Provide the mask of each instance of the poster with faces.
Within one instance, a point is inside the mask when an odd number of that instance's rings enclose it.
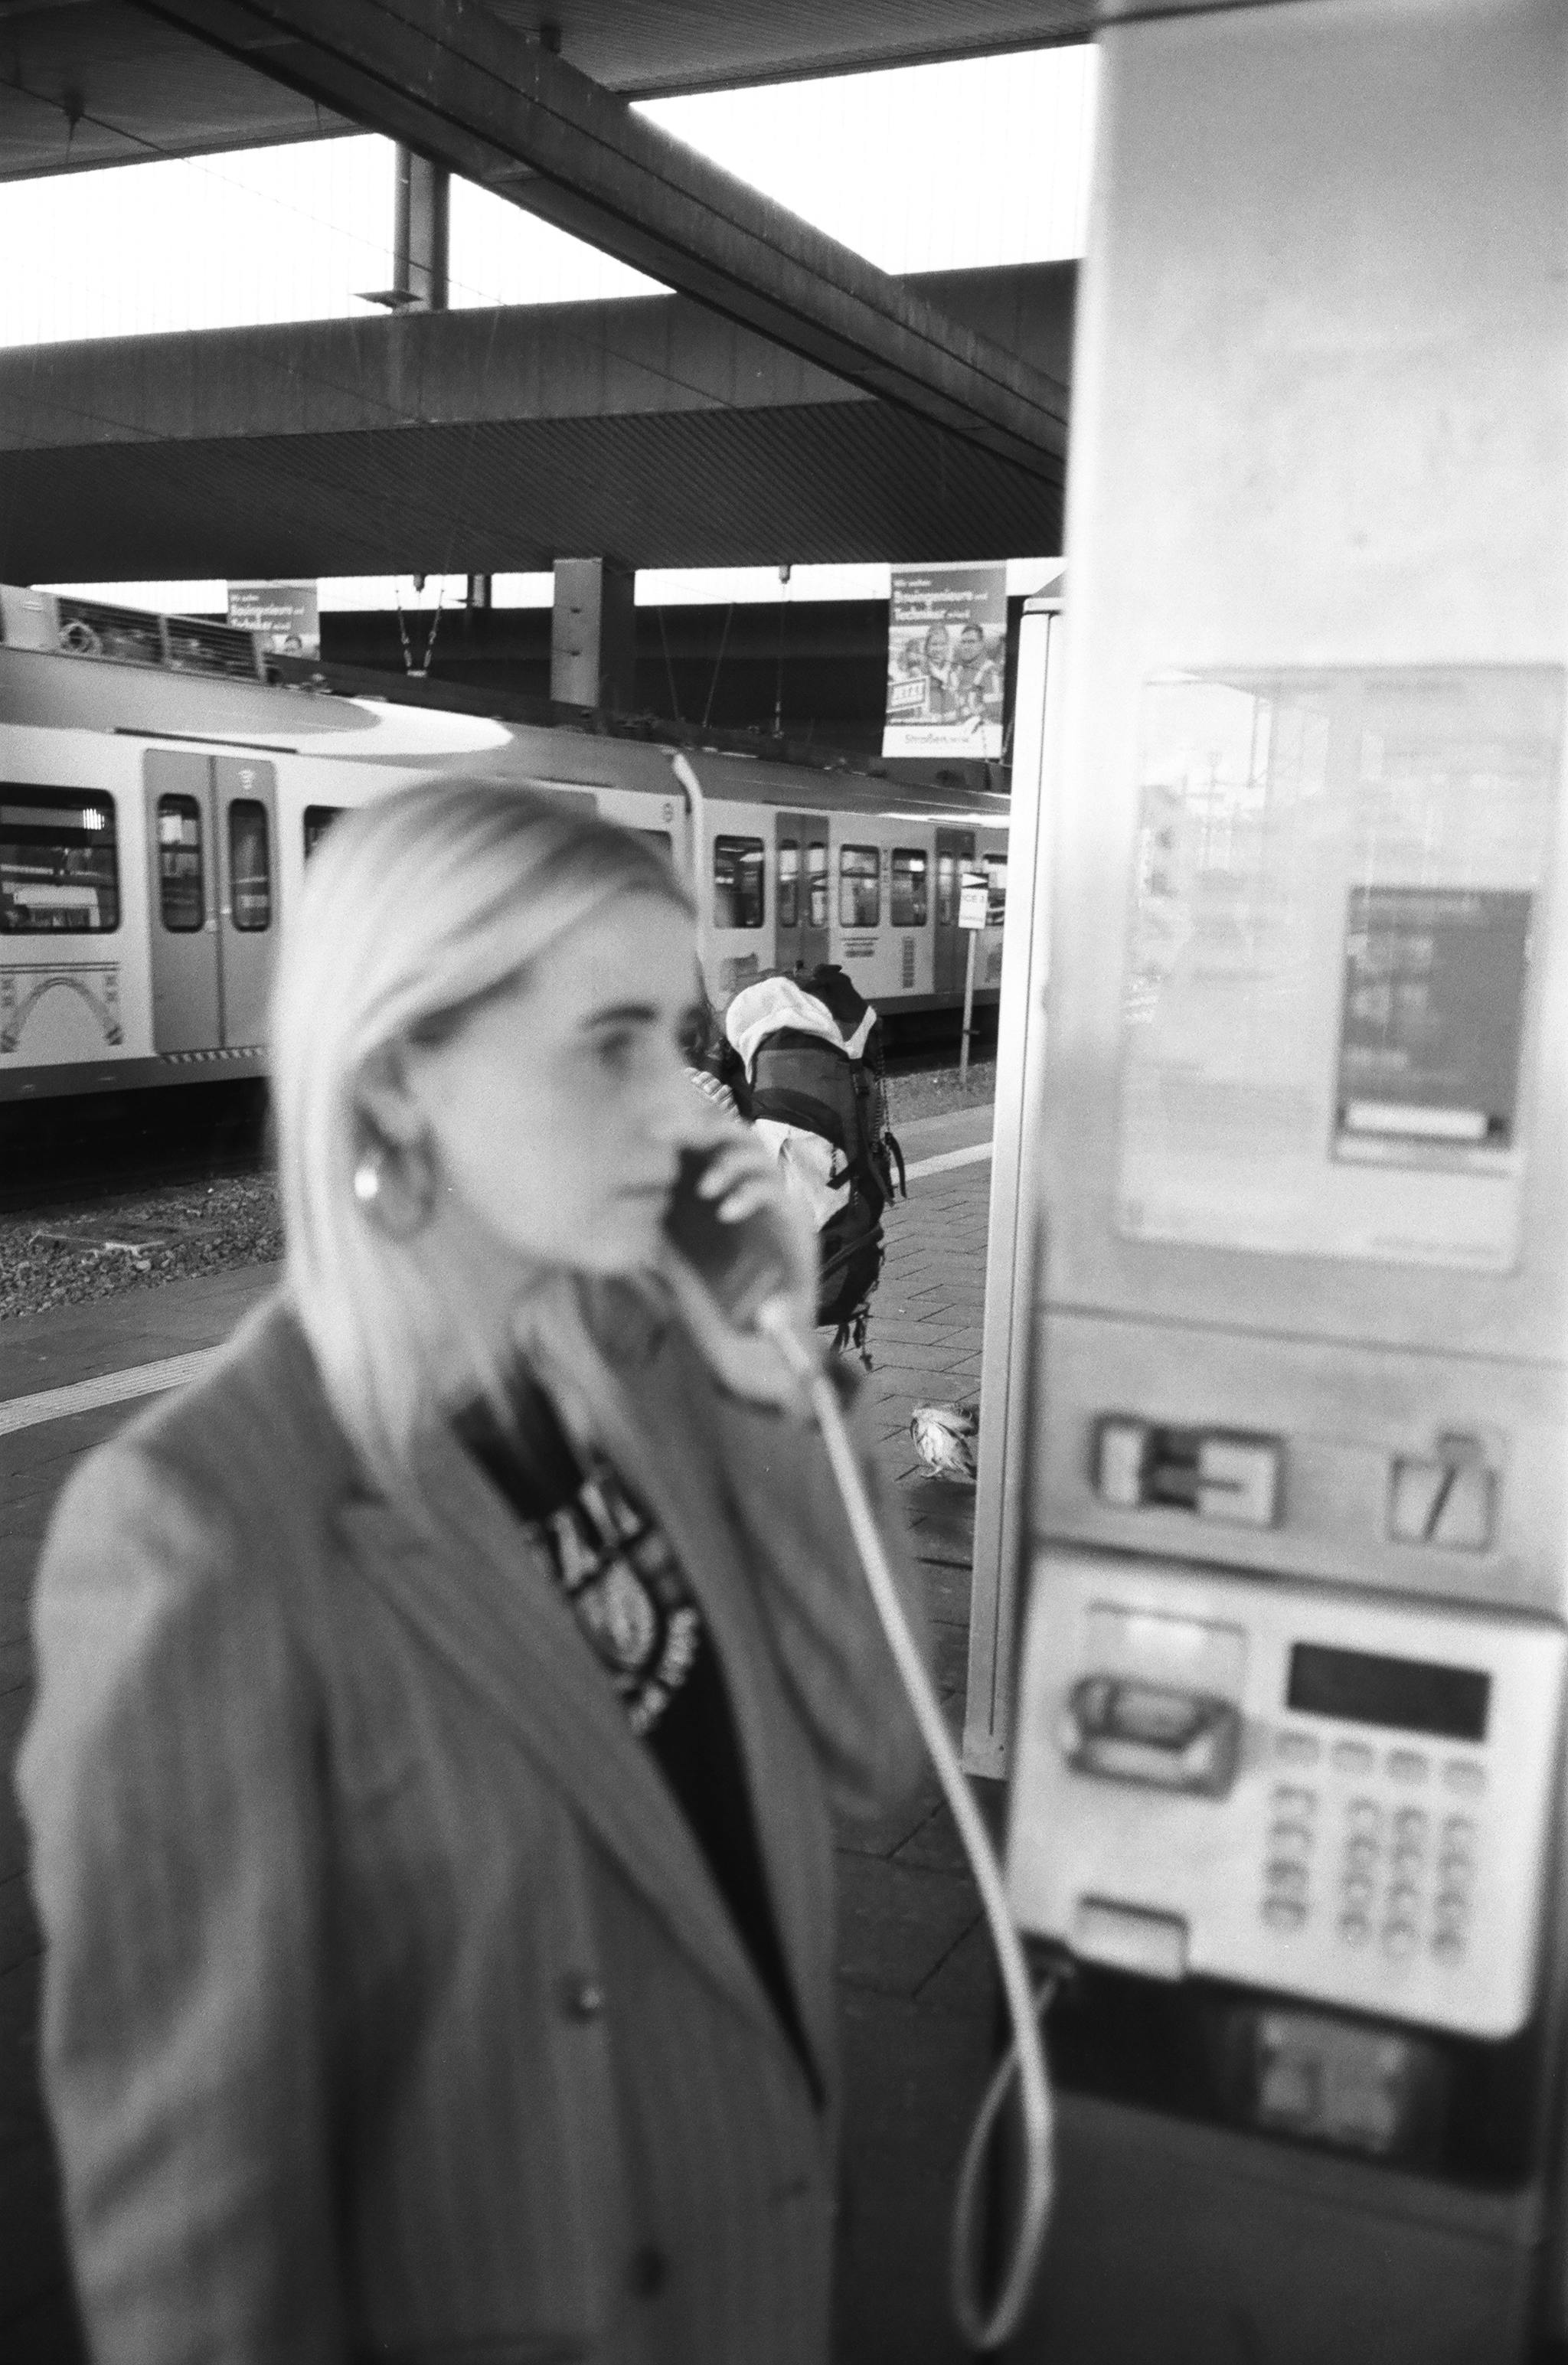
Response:
[[[890,606],[888,687],[882,750],[884,757],[946,755],[998,761],[1003,753],[1006,633],[1006,566],[1001,562],[892,569]]]

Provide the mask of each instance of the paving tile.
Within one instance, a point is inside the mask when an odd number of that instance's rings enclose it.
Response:
[[[873,1988],[886,1994],[913,1997],[980,1910],[969,1879],[883,1859],[872,1855],[840,1855],[840,1978],[849,1986]]]
[[[254,1304],[274,1285],[282,1268],[257,1265],[218,1276],[196,1276],[0,1325],[0,1398],[13,1397],[223,1341]]]
[[[968,1557],[957,1564],[945,1561],[927,1561],[923,1556],[921,1534],[917,1530],[912,1544],[922,1569],[928,1613],[934,1621],[959,1624],[968,1632],[972,1586],[972,1570]]]
[[[990,2070],[990,2030],[923,2010],[910,2001],[861,1992],[846,1993],[844,2012],[847,2080],[845,2152],[845,2193],[835,2278],[834,2365],[958,2365],[969,2355],[952,2325],[946,2289],[954,2188],[964,2144]]]
[[[26,2314],[62,2292],[69,2276],[53,2153],[46,2136],[0,2156],[0,2226],[4,2226],[6,2268],[3,2302],[6,2313],[25,2320]],[[15,2365],[19,2352],[7,2326],[0,2339],[0,2348],[8,2365]]]
[[[935,1115],[898,1123],[896,1115],[899,1086],[897,1078],[890,1080],[890,1119],[904,1150],[907,1162],[991,1140],[994,1112],[991,1102],[976,1098],[973,1102]]]
[[[19,1869],[0,1881],[0,1972],[6,1971],[39,1953],[41,1941],[24,1870]],[[4,2081],[0,2079],[0,2112],[5,2108]]]
[[[891,1348],[902,1341],[920,1342],[935,1335],[960,1339],[966,1344],[978,1343],[973,1327],[958,1319],[934,1317],[928,1319],[892,1314],[885,1310],[879,1293],[874,1309],[874,1339]]]
[[[31,1535],[18,1536],[8,1533],[0,1540],[0,1584],[22,1584],[29,1586],[38,1561],[41,1540]]]
[[[918,1519],[911,1523],[910,1537],[911,1549],[915,1558],[924,1565],[948,1567],[962,1573],[963,1579],[962,1615],[967,1623],[972,1579],[972,1552],[967,1541],[956,1541],[951,1532],[933,1522]]]
[[[0,1778],[0,1883],[7,1883],[25,1869],[28,1860],[27,1836],[10,1776],[10,1768],[15,1754],[14,1745],[0,1755],[0,1766],[5,1767]]]
[[[879,1369],[884,1372],[902,1372],[916,1373],[950,1370],[967,1361],[975,1360],[975,1350],[943,1339],[934,1339],[929,1342],[902,1342],[879,1360]]]
[[[18,1745],[29,1702],[29,1688],[25,1685],[16,1685],[0,1691],[0,1766],[9,1765]]]
[[[70,2284],[62,2278],[16,2315],[0,2313],[0,2350],[8,2365],[91,2365]]]
[[[0,2057],[17,2043],[25,2046],[30,2053],[34,2038],[39,1980],[39,1963],[33,1956],[0,1974]]]
[[[54,2172],[53,2138],[40,2093],[33,2086],[15,2081],[15,2090],[0,2102],[0,2163],[23,2156],[30,2164],[30,2170],[47,2179]],[[0,2312],[6,2296],[6,2278],[0,2275]],[[6,2259],[6,2236],[0,2230],[0,2265]],[[9,2357],[0,2332],[0,2356]]]
[[[945,1696],[963,1686],[967,1673],[968,1647],[967,1631],[944,1623],[934,1626],[932,1638],[933,1656],[933,1673],[939,1693]]]
[[[976,1493],[972,1484],[943,1480],[923,1472],[904,1482],[902,1492],[906,1516],[921,1538],[921,1551],[935,1556],[938,1547],[945,1547],[944,1555],[968,1566],[972,1560]]]
[[[982,1913],[964,1933],[920,1987],[915,2000],[921,2011],[997,2031],[999,2012],[1004,2008],[991,1933]]]
[[[859,1822],[842,1816],[835,1822],[835,1847],[854,1855],[903,1856],[942,1803],[935,1775],[928,1770],[924,1775],[913,1795],[873,1818]],[[951,1869],[946,1865],[921,1868]]]
[[[938,1787],[934,1784],[924,1799],[924,1810],[890,1853],[899,1863],[927,1870],[960,1875],[968,1870],[967,1858],[946,1802]]]

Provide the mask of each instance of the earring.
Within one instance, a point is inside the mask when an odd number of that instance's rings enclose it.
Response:
[[[353,1194],[367,1218],[389,1238],[407,1240],[423,1227],[433,1211],[436,1191],[434,1162],[427,1141],[416,1140],[395,1153],[391,1145],[379,1137],[371,1137],[362,1149],[353,1175]]]

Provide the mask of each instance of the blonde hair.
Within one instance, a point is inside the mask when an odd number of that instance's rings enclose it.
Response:
[[[303,895],[282,949],[271,1006],[271,1069],[290,1292],[337,1416],[374,1476],[396,1491],[406,1475],[409,1443],[433,1402],[438,1349],[458,1318],[421,1242],[390,1238],[355,1200],[354,1175],[368,1142],[360,1089],[369,1065],[394,1046],[460,1025],[465,1007],[521,979],[531,962],[594,912],[622,895],[649,895],[691,913],[690,897],[653,840],[601,820],[594,810],[494,782],[442,779],[396,790],[339,818],[308,862]],[[468,1339],[476,1380],[488,1384],[484,1341]]]

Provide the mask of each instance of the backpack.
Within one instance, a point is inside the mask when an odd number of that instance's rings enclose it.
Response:
[[[832,1182],[849,1183],[846,1200],[821,1227],[817,1323],[835,1327],[835,1348],[854,1345],[868,1363],[865,1342],[869,1299],[878,1283],[885,1253],[881,1215],[898,1190],[907,1196],[902,1149],[889,1127],[879,1020],[839,967],[824,964],[791,981],[826,1008],[842,1039],[836,1044],[820,1035],[784,1025],[768,1035],[755,1052],[750,1081],[751,1115],[799,1127],[824,1138],[835,1152]]]

